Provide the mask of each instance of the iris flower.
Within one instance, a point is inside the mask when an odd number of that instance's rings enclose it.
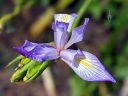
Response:
[[[43,44],[39,44],[30,42],[26,40],[22,47],[15,47],[15,50],[25,57],[29,58],[36,61],[41,62],[48,60],[54,60],[59,58],[65,62],[81,79],[88,81],[106,81],[115,82],[114,78],[112,77],[101,63],[96,56],[90,53],[85,51],[81,51],[79,48],[78,50],[68,49],[68,48],[75,43],[82,41],[84,33],[85,28],[86,29],[89,19],[90,18],[85,18],[84,23],[80,26],[73,29],[72,32],[71,36],[68,40],[69,34],[70,30],[71,32],[71,27],[74,21],[74,19],[78,16],[75,14],[69,14],[71,15],[65,14],[56,14],[55,13],[54,18],[55,19],[52,25],[52,28],[54,32],[54,46],[49,45],[45,43]]]

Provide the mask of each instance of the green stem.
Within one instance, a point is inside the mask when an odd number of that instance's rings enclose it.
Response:
[[[92,0],[85,0],[85,1],[80,9],[77,14],[78,14],[78,16],[75,20],[72,26],[72,29],[76,27],[80,21],[85,12],[87,11],[88,7],[90,4]],[[70,33],[71,35],[71,32]]]
[[[9,62],[7,66],[5,67],[8,67],[12,65],[16,62],[24,58],[22,55],[17,56],[16,58]]]
[[[9,13],[0,18],[0,26],[3,27],[7,21],[11,19],[18,14],[19,14],[19,13],[21,10],[21,5],[16,3],[14,10],[12,13]]]

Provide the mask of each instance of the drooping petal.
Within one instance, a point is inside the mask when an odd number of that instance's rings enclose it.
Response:
[[[56,14],[54,15],[55,23],[58,21],[61,22],[68,23],[69,25],[67,29],[68,33],[69,32],[74,21],[74,19],[78,16],[74,13],[70,14]]]
[[[91,81],[110,81],[115,83],[115,80],[113,78],[107,71],[97,58],[97,57],[92,54],[91,53],[82,51],[84,55],[85,56],[81,57],[81,54],[79,58],[78,54],[79,56],[78,51],[72,50],[71,49],[69,50],[70,49],[62,51],[60,55],[63,61],[65,61],[74,71],[78,76],[84,80]]]
[[[52,27],[54,31],[54,37],[55,45],[58,51],[62,50],[64,47],[67,41],[68,31],[67,33],[68,24],[63,22],[58,22],[58,20],[55,24],[54,22]]]
[[[65,50],[66,49],[72,45],[73,44],[79,42],[83,40],[84,30],[85,30],[87,25],[89,21],[89,18],[85,18],[84,24],[80,26],[75,28],[76,29],[73,29],[71,37],[65,46]]]
[[[24,46],[18,47],[14,47],[14,49],[22,55],[26,57],[31,59],[32,60],[38,61],[41,62],[46,60],[50,60],[55,59],[59,57],[57,52],[55,48],[49,45],[43,44],[39,44],[30,42],[26,40],[24,44],[22,45]]]

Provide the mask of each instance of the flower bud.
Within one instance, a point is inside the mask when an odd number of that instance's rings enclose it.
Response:
[[[30,82],[36,79],[48,66],[51,62],[52,61],[46,61],[42,63],[37,62],[39,63],[37,63],[33,66],[27,70],[27,73],[23,80],[25,82]]]
[[[42,64],[42,63],[37,62],[37,63],[30,67],[27,71],[26,75],[23,79],[23,81],[27,81],[28,80],[38,72]]]
[[[31,60],[31,61],[27,63],[23,66],[19,68],[18,66],[18,68],[13,74],[11,78],[11,82],[18,82],[22,81],[27,72],[28,69],[36,63],[36,62]],[[20,64],[22,64],[21,61]]]

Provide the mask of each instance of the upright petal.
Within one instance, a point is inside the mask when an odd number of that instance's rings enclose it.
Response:
[[[64,47],[67,41],[68,31],[67,33],[68,24],[63,22],[60,22],[56,21],[56,23],[53,23],[52,27],[54,31],[54,37],[55,45],[58,51],[62,50]]]
[[[56,24],[56,21],[67,23],[69,23],[69,25],[67,31],[69,32],[71,29],[72,23],[73,25],[74,19],[78,16],[74,13],[73,13],[69,15],[67,14],[55,14],[54,16],[55,22]]]
[[[85,30],[89,20],[89,18],[85,18],[84,24],[80,26],[75,28],[76,29],[73,29],[71,37],[65,46],[65,50],[66,49],[72,45],[73,44],[79,42],[83,40],[84,30]]]
[[[80,54],[80,58],[78,55],[79,55],[78,53],[80,52],[73,50],[69,49],[71,50],[66,50],[62,51],[60,55],[63,61],[65,61],[74,71],[78,76],[84,80],[91,81],[110,81],[115,83],[115,80],[113,78],[107,71],[97,58],[97,57],[92,54],[88,52],[85,52],[83,51],[84,56],[82,58]]]
[[[57,52],[56,49],[49,45],[43,44],[39,44],[30,42],[26,40],[24,44],[22,45],[24,46],[18,47],[14,47],[14,49],[22,55],[26,57],[31,59],[32,60],[38,61],[41,62],[46,60],[50,60],[55,59],[59,57]]]

